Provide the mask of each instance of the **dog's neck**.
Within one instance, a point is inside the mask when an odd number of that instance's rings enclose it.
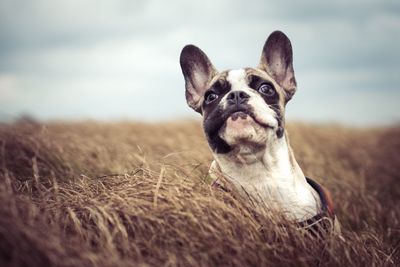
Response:
[[[251,198],[253,203],[258,203],[258,206],[282,211],[287,218],[291,220],[301,221],[315,216],[320,210],[321,206],[317,192],[308,184],[302,171],[296,161],[289,145],[287,137],[283,137],[267,143],[265,147],[255,149],[250,146],[242,146],[227,154],[218,154],[214,155],[215,160],[211,167],[211,173],[220,171],[223,176],[236,187],[243,196]]]

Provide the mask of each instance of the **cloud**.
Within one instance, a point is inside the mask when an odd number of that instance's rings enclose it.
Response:
[[[16,101],[18,97],[17,92],[18,84],[18,80],[16,76],[11,74],[9,74],[3,73],[5,74],[0,74],[0,94],[3,100],[3,101],[7,102],[12,101]]]
[[[102,119],[122,118],[155,119],[195,116],[186,105],[183,92],[184,85],[178,62],[180,50],[185,44],[194,43],[205,51],[218,69],[235,68],[257,65],[263,44],[268,34],[277,29],[283,30],[292,40],[294,51],[295,69],[299,86],[299,96],[293,100],[291,111],[295,118],[314,121],[329,118],[346,123],[381,123],[386,117],[386,122],[393,122],[397,107],[394,100],[399,96],[400,72],[400,39],[396,37],[400,28],[400,4],[396,1],[340,1],[330,2],[312,1],[268,3],[261,0],[247,2],[222,0],[213,2],[195,1],[60,1],[40,0],[35,2],[18,0],[0,0],[0,77],[1,93],[6,91],[0,99],[0,113],[18,114],[27,112],[43,119],[88,117]],[[368,107],[374,102],[377,109],[373,114]],[[332,102],[329,110],[325,108],[331,100],[340,101],[341,105]],[[301,103],[314,103],[311,108],[304,108]],[[342,116],[341,110],[345,105],[348,116]]]

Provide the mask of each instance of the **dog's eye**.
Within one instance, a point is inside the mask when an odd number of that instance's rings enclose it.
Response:
[[[214,93],[210,93],[206,95],[205,102],[206,104],[210,104],[211,103],[218,98],[218,95]]]
[[[272,85],[265,83],[263,84],[258,88],[258,92],[259,92],[264,95],[269,96],[269,97],[274,95],[275,93],[275,91]]]

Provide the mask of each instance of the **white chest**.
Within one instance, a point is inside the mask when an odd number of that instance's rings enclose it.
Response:
[[[211,172],[216,171],[223,175],[238,191],[244,198],[257,205],[257,208],[261,208],[267,210],[277,210],[283,213],[289,220],[302,221],[312,217],[319,213],[321,204],[317,193],[307,182],[301,170],[295,161],[291,164],[289,160],[284,158],[276,159],[272,162],[268,162],[256,160],[243,159],[243,163],[227,158],[217,157],[210,169]]]

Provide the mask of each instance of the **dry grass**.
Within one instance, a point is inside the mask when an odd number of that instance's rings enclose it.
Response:
[[[297,158],[305,173],[329,188],[333,194],[343,230],[343,239],[330,235],[323,240],[313,237],[289,224],[283,224],[279,216],[257,215],[228,193],[210,189],[207,172],[211,157],[198,122],[153,124],[133,123],[54,123],[43,125],[23,121],[0,127],[0,266],[308,266],[312,265],[331,266],[399,266],[400,214],[399,204],[400,196],[400,128],[356,130],[332,126],[289,125],[291,143]]]

